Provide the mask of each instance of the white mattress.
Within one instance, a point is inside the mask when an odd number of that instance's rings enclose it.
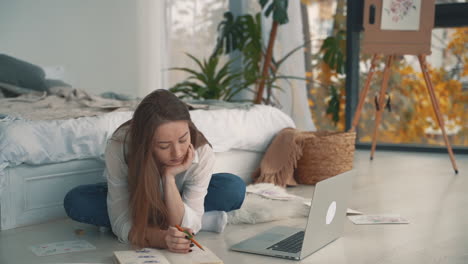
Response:
[[[227,152],[221,152],[215,153],[216,160],[214,169],[214,173],[218,173],[225,172],[232,173],[242,178],[246,184],[251,183],[251,176],[255,169],[259,167],[262,158],[265,152],[248,151],[242,150],[238,150],[234,149]]]

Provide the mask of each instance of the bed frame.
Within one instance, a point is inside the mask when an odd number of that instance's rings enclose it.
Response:
[[[97,159],[84,159],[58,163],[33,166],[25,164],[10,168],[6,168],[6,181],[5,188],[0,193],[0,230],[5,230],[30,225],[46,222],[52,220],[66,217],[63,205],[63,200],[67,192],[78,185],[95,183],[105,181],[103,177],[104,162]],[[241,177],[246,183],[250,183],[250,176],[254,170],[258,167],[263,156],[263,152],[258,152],[239,150],[232,150],[227,152],[215,153],[216,159],[214,172],[226,172],[233,173]]]

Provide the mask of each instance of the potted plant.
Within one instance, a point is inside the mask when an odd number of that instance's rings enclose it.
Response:
[[[196,70],[184,67],[179,67],[171,68],[171,70],[175,70],[184,71],[190,75],[183,81],[175,85],[169,89],[172,92],[178,94],[181,99],[187,98],[194,99],[211,99],[228,101],[232,101],[233,97],[242,90],[246,88],[245,85],[241,81],[241,73],[234,73],[229,71],[229,67],[232,61],[229,61],[223,65],[218,70],[219,60],[219,56],[212,56],[207,60],[200,61],[192,55],[187,53],[187,56],[191,59],[198,65],[199,69]]]
[[[278,26],[288,22],[287,10],[288,0],[274,0],[270,3],[266,0],[260,0],[260,5],[265,11],[265,16],[274,15],[267,49],[264,48],[262,40],[261,13],[253,15],[248,14],[235,17],[231,12],[226,12],[223,19],[218,26],[218,34],[217,42],[211,56],[203,62],[192,56],[187,55],[197,63],[199,69],[191,69],[179,67],[171,70],[180,70],[191,74],[188,78],[172,87],[171,91],[181,94],[180,98],[207,99],[216,99],[228,101],[233,101],[235,97],[241,90],[251,91],[254,95],[253,103],[275,104],[277,100],[273,94],[273,89],[281,89],[275,82],[280,79],[290,79],[307,80],[303,77],[281,75],[280,67],[293,53],[301,49],[304,45],[297,47],[277,61],[273,55],[273,48]],[[231,59],[217,71],[220,56],[231,53],[238,50],[242,56]],[[238,70],[233,70],[231,66],[235,60],[241,60],[242,67]],[[262,96],[266,87],[266,97]]]

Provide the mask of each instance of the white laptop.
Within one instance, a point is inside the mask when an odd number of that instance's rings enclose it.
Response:
[[[283,226],[277,226],[232,246],[231,250],[277,257],[296,260],[301,260],[337,239],[343,232],[346,215],[348,201],[351,193],[354,169],[316,183],[307,223],[305,229]]]

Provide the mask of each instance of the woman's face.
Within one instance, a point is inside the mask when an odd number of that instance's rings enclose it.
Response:
[[[191,140],[188,122],[186,121],[172,121],[163,124],[158,127],[155,133],[155,144],[153,153],[154,153],[158,161],[164,165],[169,166],[179,165],[183,162],[188,150]]]

